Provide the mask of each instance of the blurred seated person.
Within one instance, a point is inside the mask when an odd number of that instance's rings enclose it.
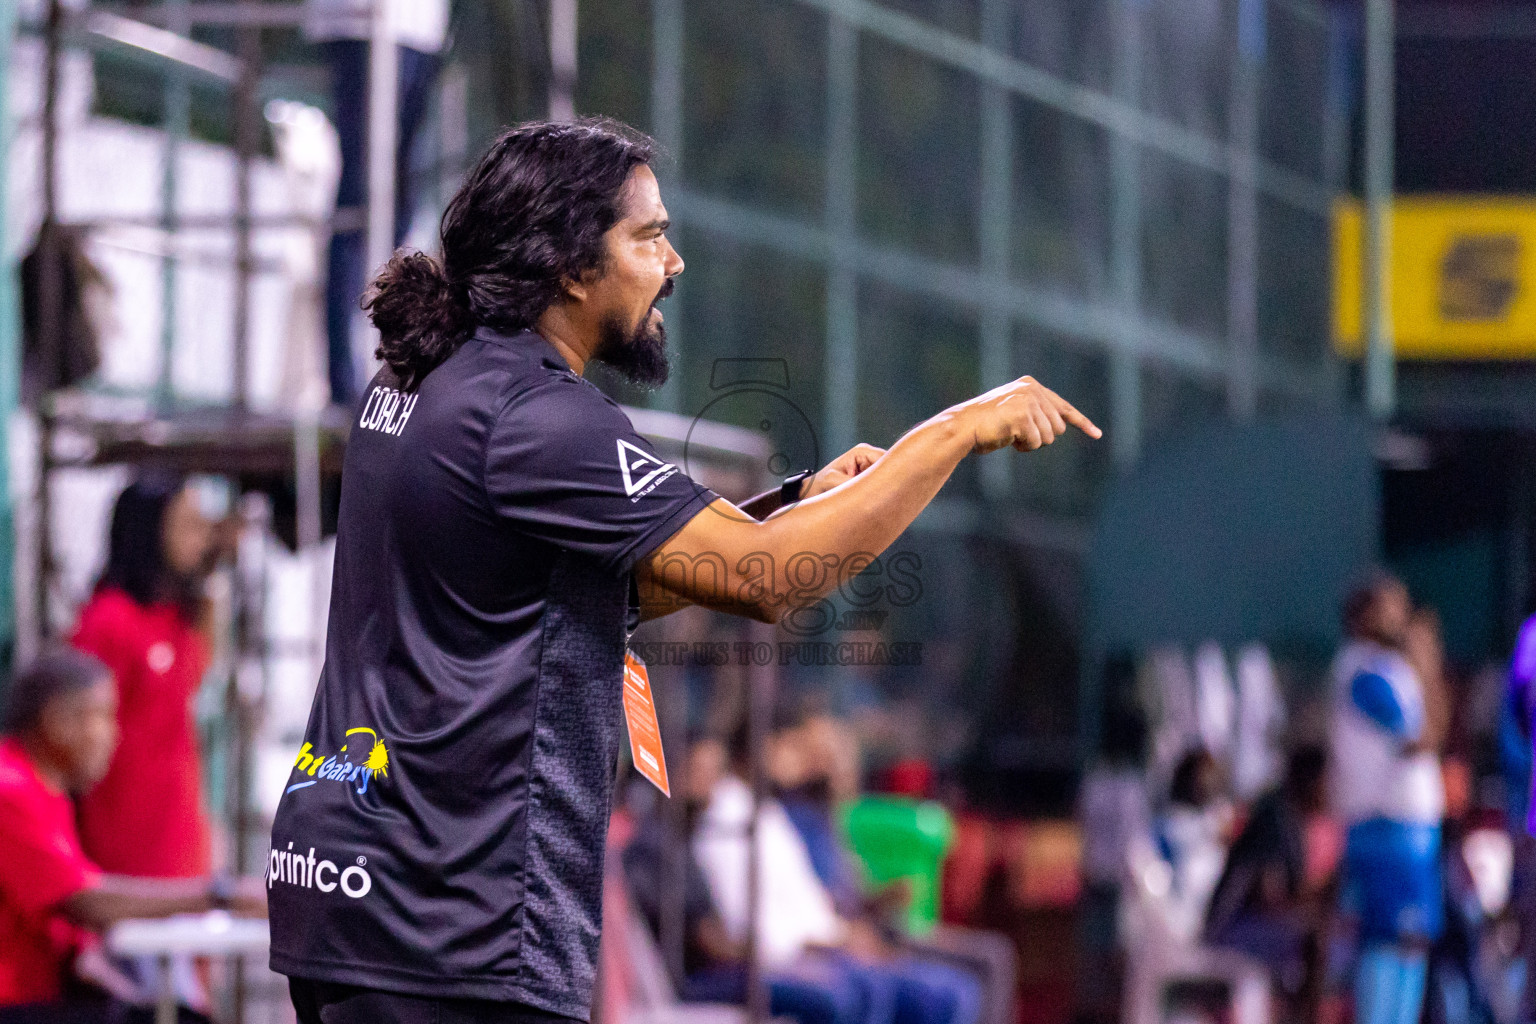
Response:
[[[837,822],[837,806],[858,797],[860,772],[858,739],[840,722],[826,713],[811,713],[785,722],[769,740],[765,767],[778,802],[805,846],[813,869],[841,916],[850,917],[872,914],[884,921],[898,913],[908,897],[905,886],[891,886],[871,899],[865,897],[857,863],[843,842]]]
[[[907,1024],[976,1024],[982,1009],[982,991],[979,979],[950,963],[899,948],[866,917],[844,917],[838,913],[832,897],[817,876],[806,846],[779,801],[768,797],[759,803],[755,827],[758,856],[756,941],[760,957],[770,970],[789,968],[809,956],[835,968],[859,987],[868,1008],[864,1019],[871,1024],[896,1021]],[[729,767],[714,783],[692,839],[692,848],[727,936],[734,942],[746,942],[749,895],[747,828],[752,822],[752,793],[746,782],[746,730],[737,730],[729,750]]]
[[[1207,943],[1243,952],[1270,967],[1280,991],[1289,1001],[1301,1000],[1304,1008],[1315,997],[1320,980],[1317,959],[1321,930],[1330,904],[1329,879],[1309,879],[1307,860],[1307,831],[1309,820],[1323,812],[1327,801],[1327,756],[1321,748],[1305,747],[1291,753],[1283,785],[1258,800],[1248,821],[1231,848],[1210,903],[1205,930]]]
[[[1477,810],[1460,819],[1447,819],[1443,852],[1446,905],[1445,927],[1432,949],[1424,1014],[1425,1024],[1526,1024],[1519,1011],[1526,983],[1524,956],[1519,947],[1521,924],[1511,905],[1515,846],[1503,826],[1501,810]]]
[[[1213,755],[1202,747],[1187,752],[1177,763],[1170,786],[1168,804],[1155,820],[1154,829],[1159,851],[1171,869],[1169,891],[1160,904],[1166,926],[1175,937],[1193,944],[1201,935],[1209,902],[1224,869],[1233,811],[1221,792],[1221,768]]]
[[[85,855],[76,832],[71,795],[85,792],[104,775],[117,741],[117,694],[111,674],[97,658],[68,648],[48,651],[15,677],[10,688],[0,747],[0,1024],[150,1020],[153,1011],[126,1006],[140,995],[103,953],[97,936],[114,923],[129,918],[154,918],[226,907],[249,913],[264,913],[264,899],[258,880],[250,880],[237,891],[227,880],[203,878],[166,880],[131,877],[104,872]]]
[[[791,718],[770,738],[766,760],[767,773],[779,803],[805,845],[813,870],[827,891],[839,916],[850,919],[863,918],[894,935],[902,925],[913,893],[905,878],[871,890],[839,823],[838,808],[858,797],[861,771],[859,738],[844,722],[824,711],[812,710]],[[1017,951],[1011,939],[1005,934],[944,924],[918,938],[903,935],[898,940],[903,951],[952,963],[979,977],[984,989],[984,1019],[995,1024],[1012,1021]]]
[[[1098,964],[1098,969],[1076,972],[1076,1015],[1088,1022],[1118,1021],[1124,966],[1122,923],[1132,920],[1140,887],[1136,879],[1145,876],[1148,864],[1163,865],[1156,852],[1147,774],[1148,730],[1145,716],[1133,699],[1138,664],[1130,654],[1120,653],[1107,658],[1100,686],[1110,696],[1097,755],[1084,775],[1078,797],[1077,817],[1082,837],[1081,865],[1083,888],[1076,935],[1078,962]]]
[[[681,844],[683,883],[683,975],[678,984],[680,998],[686,1002],[745,1002],[748,954],[744,942],[729,935],[717,911],[708,886],[685,836]],[[861,1024],[866,1019],[863,999],[856,985],[838,971],[807,964],[769,973],[770,1009],[775,1016],[788,1016],[804,1024]],[[662,935],[663,903],[673,883],[668,873],[675,869],[664,816],[654,813],[641,819],[635,835],[623,852],[622,859],[629,894],[655,936]],[[678,797],[682,800],[686,834],[694,833],[714,785],[725,770],[725,747],[711,739],[691,743],[684,765]]]
[[[140,476],[118,496],[111,519],[106,564],[90,600],[81,611],[72,644],[105,662],[117,682],[119,743],[102,780],[79,801],[79,829],[85,854],[106,872],[147,877],[184,878],[206,876],[211,868],[209,827],[201,794],[202,765],[192,706],[211,658],[202,588],[215,551],[215,525],[201,514],[196,494],[180,475],[153,471]]]

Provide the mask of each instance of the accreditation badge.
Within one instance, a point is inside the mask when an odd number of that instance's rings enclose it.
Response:
[[[647,668],[641,659],[631,651],[626,650],[623,674],[623,703],[634,765],[641,775],[653,784],[665,795],[670,797],[669,782],[656,711]]]

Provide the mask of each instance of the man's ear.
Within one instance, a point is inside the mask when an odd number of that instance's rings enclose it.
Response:
[[[57,696],[48,702],[39,714],[33,728],[35,733],[48,747],[55,748],[65,747],[69,744],[72,721],[65,700]]]
[[[588,290],[584,281],[567,276],[562,276],[560,280],[560,287],[566,299],[573,302],[584,302],[588,296]]]

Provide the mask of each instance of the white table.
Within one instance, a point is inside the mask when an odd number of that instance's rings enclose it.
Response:
[[[224,911],[212,911],[204,914],[183,915],[162,919],[125,920],[115,925],[105,935],[106,947],[111,954],[130,957],[152,956],[158,961],[161,971],[160,997],[157,1005],[156,1024],[177,1024],[176,995],[171,980],[171,958],[178,955],[221,957],[266,954],[269,944],[269,929],[267,920],[235,917]]]

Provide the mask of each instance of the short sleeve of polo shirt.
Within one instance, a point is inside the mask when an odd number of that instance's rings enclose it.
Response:
[[[44,802],[22,788],[0,785],[0,900],[16,908],[25,916],[38,921],[46,919],[70,896],[95,884],[102,874],[85,856],[67,823],[54,820]]]
[[[500,411],[487,442],[485,482],[494,510],[515,530],[558,547],[591,557],[616,574],[628,572],[718,496],[692,479],[678,466],[660,457],[651,444],[637,433],[622,409],[591,384],[573,375],[560,375],[541,382],[511,397]]]

